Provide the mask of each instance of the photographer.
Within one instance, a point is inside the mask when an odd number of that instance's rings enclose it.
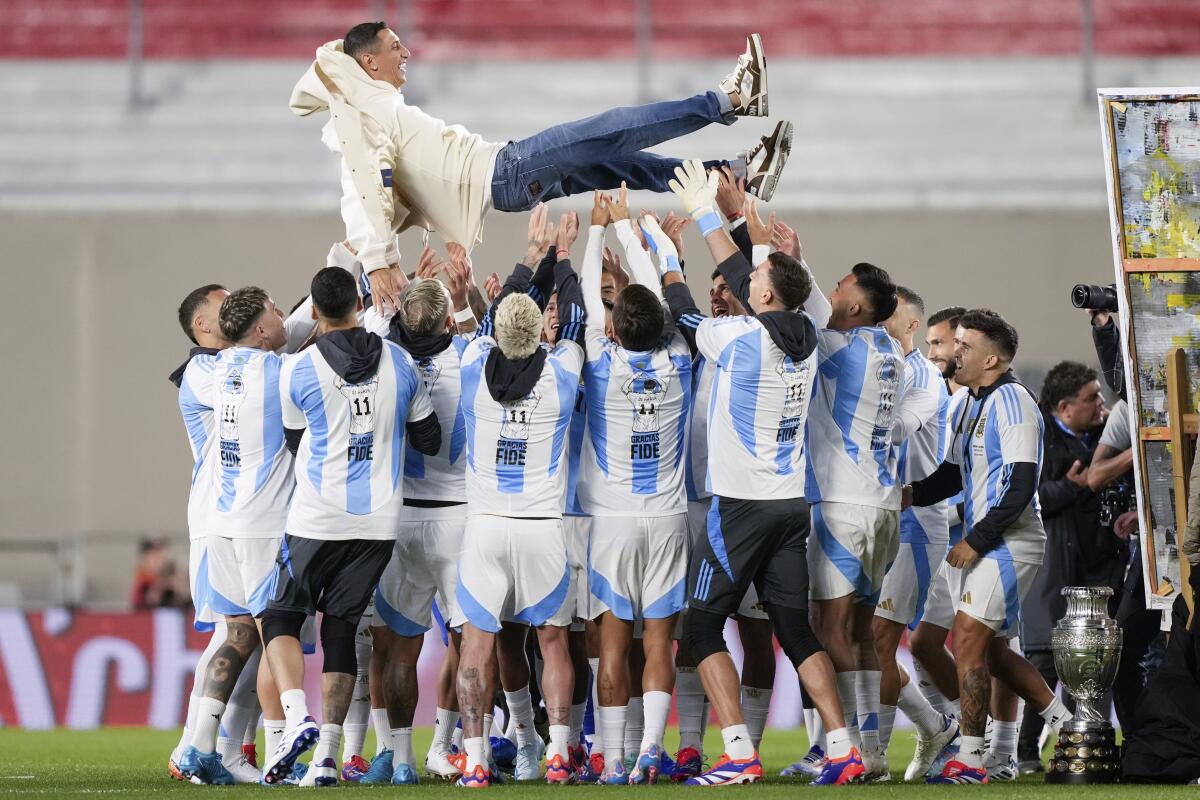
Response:
[[[1118,302],[1115,285],[1103,286],[1080,284],[1073,288],[1071,297],[1074,307],[1087,310],[1091,317],[1092,336],[1103,376],[1109,388],[1121,398],[1126,399],[1120,336],[1116,321]]]
[[[1047,538],[1044,560],[1022,608],[1022,643],[1027,659],[1039,670],[1052,690],[1058,683],[1051,646],[1051,629],[1065,613],[1065,601],[1060,590],[1067,586],[1109,585],[1116,590],[1124,575],[1123,543],[1108,529],[1100,529],[1100,503],[1088,482],[1090,467],[1103,422],[1104,400],[1096,371],[1078,362],[1064,361],[1054,366],[1046,376],[1039,401],[1045,418],[1044,457],[1038,494]],[[1018,744],[1018,759],[1031,765],[1039,760],[1038,740],[1043,722],[1037,712],[1027,707]]]

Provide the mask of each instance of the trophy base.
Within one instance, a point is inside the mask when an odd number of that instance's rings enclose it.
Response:
[[[1110,724],[1073,726],[1069,722],[1061,731],[1046,773],[1046,782],[1052,784],[1109,784],[1119,782],[1121,771],[1121,752],[1115,741],[1115,732]]]

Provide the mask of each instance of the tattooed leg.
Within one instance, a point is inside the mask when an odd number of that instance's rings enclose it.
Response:
[[[483,716],[491,712],[495,689],[496,664],[495,659],[495,635],[467,623],[463,627],[457,684],[464,738],[484,737],[487,733],[483,728]]]
[[[247,661],[261,642],[253,619],[248,616],[227,616],[226,621],[227,639],[218,649],[211,659],[205,672],[204,697],[228,702],[238,678]]]
[[[412,726],[418,697],[417,664],[424,637],[401,637],[397,636],[390,646],[389,658],[384,668],[384,696],[391,726],[395,728],[407,728]]]
[[[961,721],[962,731],[965,736],[983,737],[990,706],[991,677],[987,664],[988,649],[994,637],[993,631],[982,623],[960,612],[956,616],[953,629],[953,647],[960,689]]]
[[[571,701],[574,681],[574,670],[571,660],[568,643],[568,629],[564,627],[543,626],[537,630],[538,641],[544,663],[542,678],[542,688],[549,724],[567,726],[570,722]]]

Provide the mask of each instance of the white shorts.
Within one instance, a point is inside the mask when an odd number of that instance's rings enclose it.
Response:
[[[563,532],[571,573],[568,603],[572,616],[572,630],[584,631],[584,622],[590,618],[590,598],[587,562],[592,518],[588,516],[564,515],[563,520]]]
[[[466,522],[466,505],[421,510],[424,516],[433,510],[438,518],[418,521],[403,520],[399,523],[393,553],[375,592],[373,627],[387,627],[399,636],[413,637],[422,635],[433,626],[432,608],[435,597],[443,619],[454,619],[459,615],[456,594],[458,564],[462,551],[463,533]]]
[[[280,537],[246,538],[232,538],[217,536],[208,536],[208,574],[211,592],[209,603],[214,613],[228,616],[247,615],[259,617],[275,594]]]
[[[474,513],[467,518],[459,567],[457,588],[458,614],[451,623],[454,628],[468,621],[475,627],[493,633],[499,631],[501,621],[521,622],[534,626],[548,625],[562,627],[570,624],[573,610],[567,604],[570,582],[570,570],[561,519],[525,519]]]
[[[623,620],[664,619],[680,612],[685,607],[689,536],[687,513],[650,517],[594,517],[588,563],[588,577],[592,598],[591,613],[594,618],[607,610]]]
[[[886,569],[895,560],[899,547],[899,511],[846,503],[824,501],[811,504],[812,530],[807,551],[811,597],[815,600],[829,600],[853,594],[857,603],[877,604]]]
[[[1039,568],[1037,564],[998,560],[986,557],[979,559],[970,569],[960,570],[952,584],[956,613],[961,612],[984,624],[998,634],[1007,637],[1015,636],[1019,631],[1020,610],[1021,604]]]
[[[711,498],[701,501],[688,501],[688,515],[690,535],[690,542],[694,547],[697,537],[705,536],[707,531],[707,520],[711,505]],[[742,599],[736,614],[737,616],[752,619],[769,619],[758,597],[756,587],[751,583]]]
[[[208,632],[214,630],[216,617],[212,611],[209,602],[210,593],[208,575],[207,552],[207,539],[203,537],[190,540],[188,569],[189,567],[189,585],[194,611],[194,626],[197,631]]]
[[[886,573],[876,607],[875,616],[913,628],[922,620],[932,585],[947,552],[947,544],[911,543],[900,543],[898,553]]]
[[[934,576],[925,604],[924,613],[920,621],[942,628],[948,631],[952,628],[955,614],[955,606],[951,584],[957,583],[960,570],[947,563],[945,559],[946,554],[943,550],[937,573]]]

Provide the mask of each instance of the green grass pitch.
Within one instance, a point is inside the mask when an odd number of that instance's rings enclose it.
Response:
[[[64,731],[32,732],[0,728],[0,797],[71,797],[96,796],[157,797],[175,796],[237,798],[299,792],[307,796],[315,790],[250,786],[228,787],[200,787],[172,781],[166,774],[166,759],[179,734],[170,732],[116,728],[87,732]],[[892,744],[891,766],[894,779],[891,784],[854,787],[809,788],[804,780],[770,777],[756,786],[713,788],[703,793],[729,793],[781,800],[809,792],[866,793],[878,800],[887,800],[949,792],[983,793],[1007,800],[1029,800],[1051,796],[1058,798],[1167,798],[1174,795],[1197,797],[1196,787],[1135,786],[1123,787],[1046,787],[1040,775],[1028,777],[1015,784],[999,784],[986,787],[933,787],[899,783],[914,746],[909,732],[897,732]],[[625,798],[648,792],[661,800],[694,794],[702,789],[662,784],[651,787],[550,787],[543,784],[509,784],[492,788],[489,794],[514,800],[532,795],[547,798],[549,793],[593,792]],[[761,752],[767,776],[776,776],[778,771],[807,750],[804,731],[767,731]],[[417,787],[404,788],[341,785],[337,791],[383,795],[419,795],[429,798],[460,796],[465,790],[429,781]],[[418,755],[427,751],[431,728],[416,730],[413,744]],[[719,735],[711,728],[705,746],[710,753],[720,752]],[[670,747],[678,741],[673,730],[666,737]],[[367,753],[374,752],[372,737],[368,738]]]

